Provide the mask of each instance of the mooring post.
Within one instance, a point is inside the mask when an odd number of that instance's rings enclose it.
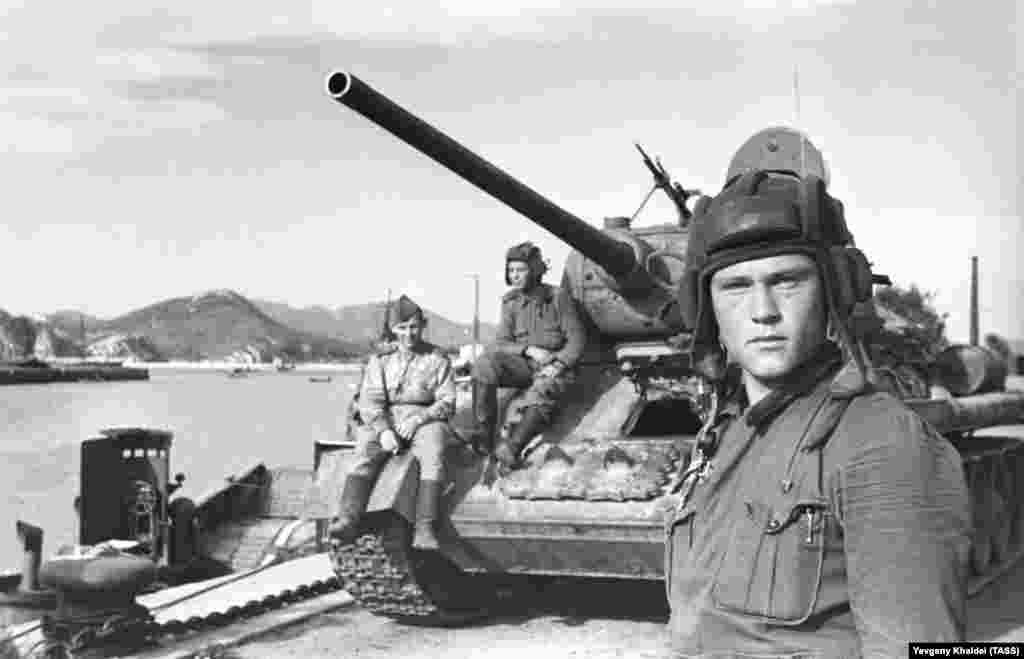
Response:
[[[23,548],[22,575],[18,590],[24,592],[33,592],[39,590],[39,571],[41,564],[43,537],[43,530],[37,526],[18,520],[16,524],[16,531]]]

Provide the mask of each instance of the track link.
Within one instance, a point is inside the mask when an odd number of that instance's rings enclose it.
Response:
[[[373,613],[409,624],[448,626],[466,624],[491,615],[495,602],[493,591],[488,589],[481,578],[468,575],[437,552],[425,552],[412,549],[410,543],[410,530],[407,523],[397,518],[392,519],[361,535],[352,544],[331,543],[330,553],[335,572],[349,594],[362,606]]]

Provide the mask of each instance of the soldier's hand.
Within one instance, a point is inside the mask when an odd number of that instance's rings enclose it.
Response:
[[[531,346],[526,349],[526,356],[540,364],[544,365],[551,361],[554,356],[552,352],[546,349],[536,346]]]
[[[385,451],[395,454],[399,453],[401,449],[401,444],[395,430],[388,429],[381,433],[379,439],[381,446]]]
[[[396,424],[395,430],[398,436],[406,440],[409,440],[421,424],[421,419],[417,416],[411,416]]]

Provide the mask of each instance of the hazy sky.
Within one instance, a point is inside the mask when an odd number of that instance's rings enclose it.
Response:
[[[793,69],[800,67],[800,124],[830,160],[833,193],[844,200],[852,231],[879,271],[936,292],[938,310],[950,313],[949,336],[966,339],[969,255],[981,257],[981,329],[1024,337],[1024,275],[1018,83],[1021,62],[1015,2],[850,2],[701,0],[682,10],[676,2],[440,2],[304,3],[177,1],[170,10],[142,0],[80,3],[39,0],[6,4],[0,27],[0,127],[4,222],[0,226],[0,307],[14,313],[42,313],[69,307],[108,318],[162,299],[222,288],[295,305],[340,305],[381,299],[389,286],[456,320],[468,320],[473,312],[470,273],[481,273],[482,319],[497,317],[505,247],[530,238],[544,247],[558,277],[566,250],[556,239],[327,97],[323,80],[332,69],[348,70],[556,202],[596,225],[606,216],[632,214],[651,183],[631,144],[639,140],[685,185],[717,193],[731,153],[763,126],[794,123]],[[639,220],[651,224],[675,219],[670,203],[658,197]]]

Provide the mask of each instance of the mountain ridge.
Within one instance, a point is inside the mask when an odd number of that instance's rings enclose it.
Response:
[[[384,321],[386,301],[374,301],[358,304],[340,306],[333,309],[320,305],[298,308],[282,303],[256,298],[255,303],[269,315],[294,328],[368,345],[379,337]],[[442,347],[452,348],[472,342],[472,323],[460,323],[449,319],[424,307],[424,313],[427,320],[425,339]],[[480,322],[480,343],[487,344],[493,341],[497,331],[493,324]]]
[[[297,308],[284,303],[248,298],[231,289],[211,289],[200,293],[164,299],[106,320],[72,309],[62,309],[37,319],[0,310],[0,361],[14,361],[31,358],[79,357],[149,361],[172,360],[218,360],[268,362],[280,359],[290,361],[328,361],[352,359],[368,353],[380,332],[384,316],[384,302],[374,302],[330,308],[321,304]],[[455,348],[471,341],[471,325],[457,323],[424,308],[428,322],[426,339],[445,348]],[[481,341],[493,340],[494,327],[481,323]]]

